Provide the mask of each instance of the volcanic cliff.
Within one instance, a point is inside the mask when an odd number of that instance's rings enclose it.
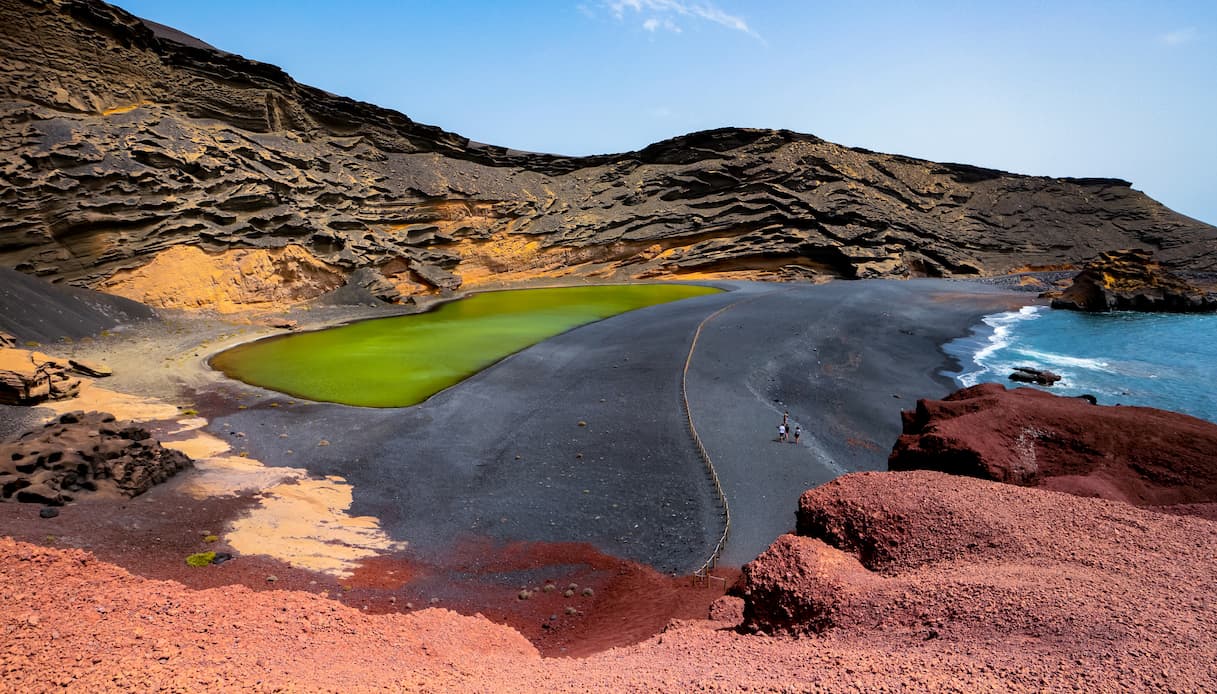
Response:
[[[530,153],[481,144],[390,111],[299,84],[277,67],[239,57],[95,0],[0,0],[0,265],[162,306],[232,309],[279,305],[316,296],[351,282],[387,300],[451,289],[555,277],[619,279],[684,277],[833,278],[987,275],[1029,267],[1070,265],[1112,248],[1149,248],[1171,269],[1217,271],[1217,229],[1175,213],[1119,180],[1033,177],[853,149],[789,131],[726,128],[682,136],[629,153],[576,158]]]

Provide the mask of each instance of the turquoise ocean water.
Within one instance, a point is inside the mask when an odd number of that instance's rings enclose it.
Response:
[[[1007,378],[1016,365],[1051,370],[1064,378],[1046,391],[1064,395],[1092,394],[1100,404],[1138,405],[1176,411],[1217,422],[1217,314],[1197,315],[1115,312],[1107,314],[1088,314],[1030,305],[1018,311],[989,315],[970,335],[947,344],[944,349],[961,363],[961,372],[949,374],[963,387],[991,381],[1016,386]]]

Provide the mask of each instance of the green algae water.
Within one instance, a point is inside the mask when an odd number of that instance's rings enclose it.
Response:
[[[701,286],[656,284],[597,286],[491,292],[444,304],[427,313],[364,321],[340,327],[267,339],[239,346],[214,356],[211,366],[240,381],[307,399],[370,407],[399,407],[412,405],[533,344],[573,328],[631,310],[721,291]]]

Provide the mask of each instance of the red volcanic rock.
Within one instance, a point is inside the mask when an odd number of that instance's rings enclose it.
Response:
[[[856,557],[829,546],[820,540],[788,534],[780,537],[755,560],[743,568],[744,619],[748,628],[767,631],[822,632],[845,621],[851,605],[860,602],[860,595],[875,588],[879,578],[863,568]],[[857,622],[856,618],[847,620],[852,624]]]
[[[880,570],[826,570],[843,589],[829,633],[805,638],[742,634],[718,621],[676,620],[642,643],[578,657],[545,657],[511,628],[442,609],[410,609],[399,596],[395,612],[377,614],[349,600],[360,588],[328,597],[304,577],[249,587],[225,584],[256,556],[198,570],[216,576],[210,589],[192,590],[176,581],[148,580],[71,547],[45,548],[0,537],[0,589],[6,608],[0,615],[0,667],[6,691],[314,691],[338,688],[344,691],[784,691],[793,688],[818,691],[1217,691],[1217,612],[1212,593],[1217,547],[1217,523],[1145,511],[1129,505],[922,471],[851,475],[804,495],[805,508],[820,507],[854,528],[895,513],[905,518],[895,562]],[[969,547],[974,521],[1011,541],[997,548]],[[834,552],[804,549],[815,537],[786,543],[823,564]],[[610,614],[601,625],[607,635],[620,621]],[[782,576],[757,565],[752,575]],[[0,506],[0,511],[33,512],[16,505]]]
[[[1061,397],[1033,389],[1007,389],[999,384],[983,384],[955,392],[940,401],[920,399],[915,410],[903,412],[904,431],[889,458],[890,470],[928,469],[1027,486],[1036,486],[1082,496],[1095,496],[1147,507],[1217,503],[1217,425],[1187,415],[1143,407],[1097,406],[1079,398]]]
[[[1217,614],[1211,608],[1212,572],[1217,566],[1217,524],[1203,519],[1166,515],[1103,499],[1089,499],[927,471],[851,474],[802,495],[797,532],[811,536],[784,536],[745,569],[739,591],[745,599],[745,629],[764,632],[833,633],[837,640],[871,634],[912,642],[942,639],[944,649],[1021,640],[1058,643],[1062,648],[1121,649],[1168,640],[1198,648],[1212,649],[1207,631],[1217,625]]]

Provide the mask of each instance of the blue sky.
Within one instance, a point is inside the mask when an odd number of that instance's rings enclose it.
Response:
[[[677,134],[723,126],[788,128],[851,146],[936,160],[963,162],[1027,174],[1120,177],[1181,213],[1217,224],[1217,2],[892,2],[636,0],[579,0],[524,3],[347,0],[341,3],[312,0],[211,0],[205,3],[121,0],[117,4],[135,14],[178,28],[225,50],[281,66],[300,82],[401,111],[410,117],[487,143],[571,155],[627,151]]]

